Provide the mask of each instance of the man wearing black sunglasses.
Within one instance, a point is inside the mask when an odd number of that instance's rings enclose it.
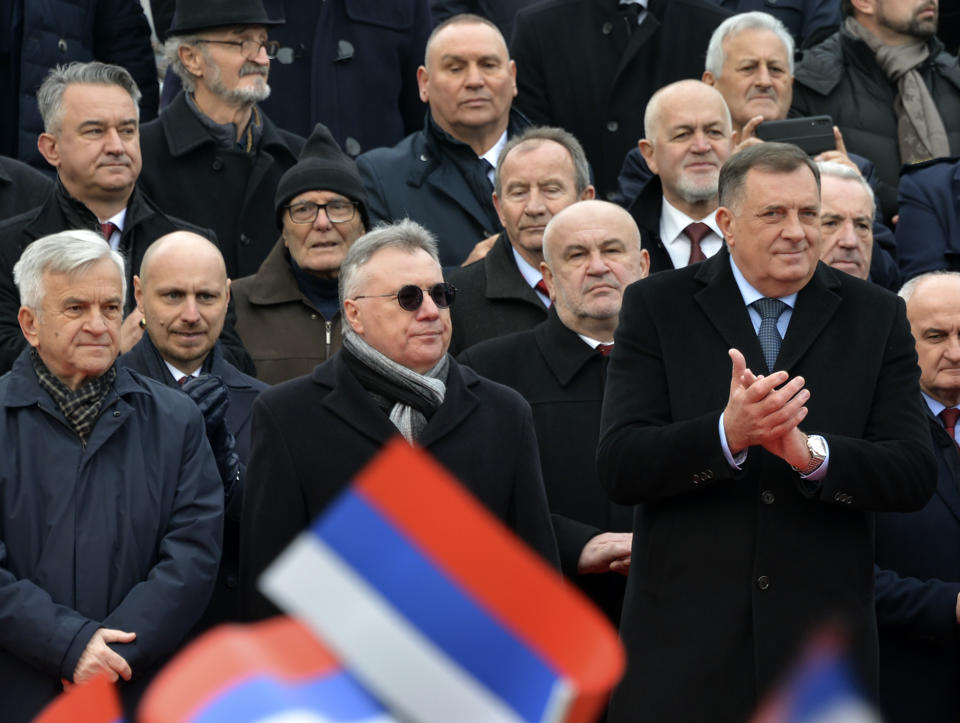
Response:
[[[424,448],[456,476],[487,508],[554,566],[559,566],[558,554],[546,500],[530,407],[517,393],[463,368],[447,354],[451,336],[450,307],[457,295],[453,286],[444,282],[433,235],[414,222],[407,220],[372,231],[353,243],[340,268],[340,295],[344,321],[343,347],[333,358],[317,367],[312,374],[267,389],[254,404],[251,425],[252,446],[241,527],[241,592],[247,614],[255,619],[275,613],[275,608],[256,591],[256,578],[284,548],[342,490],[387,441],[399,435]]]
[[[282,174],[296,163],[304,139],[275,126],[256,105],[271,94],[267,81],[271,59],[276,57],[277,43],[268,39],[268,28],[278,23],[268,18],[261,0],[179,0],[164,52],[184,87],[156,121],[144,125],[140,132],[144,166],[139,185],[167,212],[206,228],[212,228],[220,239],[229,277],[237,278],[255,273],[276,240],[272,201]]]

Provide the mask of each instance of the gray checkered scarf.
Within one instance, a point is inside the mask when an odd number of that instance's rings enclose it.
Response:
[[[87,442],[102,408],[104,400],[116,380],[116,368],[114,364],[104,375],[86,381],[75,390],[70,389],[52,373],[42,360],[34,347],[30,351],[32,364],[37,375],[40,386],[47,392],[63,413],[71,426],[85,445]]]

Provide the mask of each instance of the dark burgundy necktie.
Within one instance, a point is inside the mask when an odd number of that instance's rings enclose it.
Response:
[[[542,278],[534,285],[534,289],[538,292],[549,298],[549,292],[547,286]]]
[[[688,225],[683,232],[691,242],[691,247],[688,261],[688,265],[700,262],[706,260],[706,257],[702,250],[700,245],[702,240],[711,230],[707,224],[700,222],[695,222]]]
[[[611,343],[607,344],[598,344],[596,348],[599,352],[601,354],[605,357],[609,356],[612,350],[614,345]]]
[[[955,435],[955,428],[959,417],[960,419],[960,409],[954,408],[944,408],[939,414],[943,422],[946,431],[955,444],[960,450],[960,444],[958,444]]]
[[[101,229],[105,239],[109,242],[115,230],[117,230],[117,226],[113,223],[109,221],[100,223]]]

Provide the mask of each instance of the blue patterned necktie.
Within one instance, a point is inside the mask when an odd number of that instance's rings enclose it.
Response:
[[[787,309],[788,305],[778,299],[766,298],[757,299],[751,304],[759,313],[761,317],[761,322],[758,332],[758,337],[769,373],[773,371],[782,340],[777,325],[777,321],[782,313]]]

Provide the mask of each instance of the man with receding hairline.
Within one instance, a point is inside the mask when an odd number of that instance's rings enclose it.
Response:
[[[500,222],[491,199],[494,166],[508,138],[520,133],[530,122],[511,107],[517,93],[515,64],[510,60],[505,40],[493,23],[474,14],[455,15],[439,24],[428,39],[424,63],[417,73],[421,99],[430,105],[423,130],[412,134],[392,148],[375,149],[359,156],[357,162],[366,190],[371,221],[396,221],[406,217],[419,223],[438,236],[441,264],[445,267],[461,264],[477,243],[500,232]]]
[[[636,505],[632,556],[620,632],[628,651],[628,669],[611,702],[610,721],[745,721],[819,625],[838,616],[849,628],[850,656],[861,684],[873,696],[877,690],[876,618],[873,603],[873,511],[920,509],[932,494],[935,468],[917,389],[916,359],[902,302],[890,292],[819,263],[820,227],[819,172],[807,154],[791,144],[761,143],[732,154],[720,171],[718,221],[726,246],[701,264],[656,274],[627,288],[605,390],[597,463],[600,480],[615,502]]]
[[[598,484],[595,459],[605,374],[624,290],[631,283],[648,275],[649,255],[640,247],[640,235],[628,212],[605,201],[586,200],[567,206],[550,220],[543,235],[544,258],[541,269],[553,303],[545,321],[534,328],[482,342],[461,353],[457,359],[488,378],[516,389],[531,404],[546,489],[559,546],[563,572],[617,624],[630,562],[631,508],[611,503]]]
[[[203,237],[190,232],[175,232],[159,238],[145,253],[139,275],[134,277],[135,295],[143,319],[144,333],[137,345],[119,359],[119,363],[172,388],[181,389],[194,401],[204,416],[206,438],[213,450],[225,495],[226,511],[223,554],[216,590],[199,627],[239,620],[238,577],[238,532],[243,480],[250,444],[249,422],[253,401],[268,385],[239,371],[224,358],[219,338],[226,316],[230,285],[223,258],[218,248]]]

